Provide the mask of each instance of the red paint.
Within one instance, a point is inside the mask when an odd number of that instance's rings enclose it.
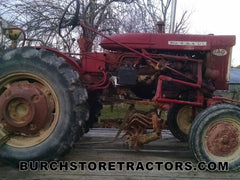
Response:
[[[166,103],[170,104],[174,103],[183,104],[189,104],[198,106],[202,106],[204,102],[204,96],[203,98],[202,94],[198,94],[197,99],[197,101],[196,102],[192,101],[188,101],[173,99],[165,98],[163,97],[162,88],[162,81],[165,80],[178,82],[184,84],[188,83],[187,82],[181,81],[177,81],[171,78],[167,77],[160,76],[159,81],[158,79],[158,84],[155,96],[153,99],[153,100],[158,102],[161,103]],[[194,84],[187,84],[193,86],[193,87],[198,85]],[[161,79],[162,78],[164,79]]]
[[[93,53],[89,52],[85,54],[84,55],[81,60],[82,67],[82,71],[85,72],[103,72],[101,71],[105,70],[105,66],[106,62],[105,61],[105,57],[103,53]]]
[[[127,34],[121,34],[115,35],[110,37],[112,40],[117,41],[125,45],[135,49],[156,49],[179,50],[205,50],[203,51],[214,49],[212,48],[218,46],[223,47],[230,47],[234,45],[235,43],[235,36],[225,36],[203,35],[194,35],[172,34],[164,34],[144,33],[131,33]],[[124,47],[119,45],[108,39],[104,39],[101,43],[100,45],[104,48],[110,50],[122,50],[127,49]],[[198,45],[171,45],[169,44],[173,41],[180,41],[179,44],[182,41],[195,42],[206,42],[206,45],[196,46]]]
[[[202,73],[201,66],[202,68],[202,63],[203,62],[199,61],[197,67],[197,78],[198,78],[196,83],[193,83],[180,80],[176,79],[173,79],[172,77],[161,75],[159,77],[158,84],[155,96],[154,96],[153,100],[162,103],[173,103],[184,104],[188,104],[200,106],[203,106],[204,100],[204,98],[202,94],[198,91],[197,92],[197,101],[186,101],[174,99],[165,98],[163,97],[162,86],[162,82],[164,81],[168,81],[177,82],[177,83],[186,85],[190,87],[201,88],[202,84]]]
[[[172,50],[193,51],[197,50],[205,51],[210,53],[210,57],[208,57],[207,62],[206,76],[214,78],[216,87],[216,89],[220,90],[224,90],[228,89],[227,79],[226,78],[227,76],[229,59],[230,49],[235,43],[235,36],[225,36],[203,35],[194,35],[172,34],[164,34],[142,33],[130,33],[128,34],[122,34],[111,36],[111,40],[105,39],[101,42],[101,46],[106,49],[111,50],[117,51],[121,50],[125,50],[129,48],[138,49],[151,49]],[[226,49],[226,55],[222,56],[217,56],[213,53],[218,49]],[[114,42],[117,41],[126,46],[119,45]],[[190,45],[186,45],[188,41]],[[191,45],[191,43],[195,43],[195,45]],[[185,45],[181,45],[182,42]],[[124,47],[127,46],[128,48]]]
[[[135,33],[123,34],[115,35],[108,37],[92,28],[87,26],[83,23],[79,21],[79,25],[87,29],[96,33],[105,38],[100,45],[105,49],[113,51],[114,52],[99,53],[87,52],[87,47],[92,43],[82,37],[78,41],[79,46],[81,49],[81,59],[79,60],[69,56],[65,53],[60,52],[54,49],[46,47],[38,47],[52,51],[57,54],[57,56],[62,57],[79,73],[88,90],[101,89],[109,88],[111,73],[116,71],[121,64],[124,58],[132,59],[132,64],[138,64],[143,58],[148,65],[158,69],[166,69],[175,74],[179,75],[180,79],[173,78],[169,75],[160,76],[158,82],[156,89],[156,93],[153,99],[157,102],[162,103],[179,103],[203,106],[204,102],[204,97],[201,88],[209,88],[210,91],[215,90],[202,80],[210,79],[214,81],[215,88],[219,90],[223,89],[227,91],[228,87],[226,78],[228,72],[229,56],[231,48],[235,43],[235,36],[194,35],[172,34]],[[175,82],[186,86],[197,91],[196,101],[186,101],[175,99],[167,98],[163,97],[162,84],[163,81]],[[178,61],[186,62],[191,64],[191,70],[192,74],[185,74],[180,71],[169,66],[165,61],[175,62]],[[198,59],[183,55],[188,52],[195,52],[200,51],[207,56],[205,59]],[[164,54],[164,51],[176,52],[176,54],[180,53],[181,55]],[[152,53],[148,49],[157,50],[161,50],[160,53]],[[216,100],[213,100],[209,103],[216,103]],[[180,80],[181,78],[186,80]]]

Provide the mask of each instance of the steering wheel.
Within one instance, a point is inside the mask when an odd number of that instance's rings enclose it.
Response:
[[[72,0],[67,6],[65,9],[60,21],[59,25],[58,32],[61,37],[65,37],[66,36],[77,26],[78,26],[78,18],[80,6],[79,0]]]

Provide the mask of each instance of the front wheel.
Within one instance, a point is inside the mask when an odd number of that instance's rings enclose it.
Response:
[[[238,169],[240,166],[240,108],[236,106],[227,104],[221,104],[219,105],[213,106],[205,110],[196,117],[192,125],[189,135],[189,146],[191,151],[198,161],[213,162],[229,162],[229,169],[232,170]]]
[[[199,114],[202,109],[201,107],[194,106],[182,104],[175,104],[169,109],[167,117],[167,124],[169,129],[174,136],[175,137],[181,141],[183,142],[187,142],[188,141],[188,137],[189,131],[193,121],[197,114]]]
[[[88,118],[88,109],[86,105],[87,93],[85,89],[81,84],[78,74],[72,70],[66,62],[62,58],[58,58],[55,54],[44,49],[38,50],[34,48],[22,48],[14,50],[5,51],[0,54],[0,130],[10,133],[12,137],[5,144],[0,147],[0,159],[15,165],[20,161],[39,160],[52,160],[66,154],[74,143],[83,133],[83,125]]]

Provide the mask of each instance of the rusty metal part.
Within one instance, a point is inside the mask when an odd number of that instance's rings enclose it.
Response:
[[[148,112],[150,113],[145,113],[145,114],[135,109],[134,106],[130,106],[131,110],[130,109],[128,113],[122,124],[121,130],[125,131],[125,133],[122,137],[122,138],[129,147],[131,149],[133,148],[137,150],[145,144],[150,142],[161,138],[161,130],[165,127],[165,123],[166,121],[162,119],[158,116],[156,112],[152,111]],[[153,129],[150,133],[148,129]]]
[[[156,24],[158,29],[157,28],[158,33],[165,33],[165,22],[160,20],[161,21],[156,22],[158,23]]]
[[[150,84],[156,79],[156,75],[155,74],[153,75],[139,75],[138,78],[138,82],[141,82],[146,84]]]
[[[207,107],[213,106],[215,105],[224,103],[231,104],[238,106],[240,106],[240,102],[239,100],[231,99],[227,97],[216,95],[214,96],[210,99],[208,99],[207,103]]]
[[[0,118],[5,130],[6,129],[9,132],[19,133],[23,133],[28,135],[37,133],[42,127],[44,127],[47,122],[49,113],[53,108],[51,104],[47,100],[47,94],[44,94],[44,86],[38,83],[30,83],[27,81],[20,81],[12,84],[9,88],[4,91],[0,97],[0,113],[1,111]]]
[[[164,103],[160,103],[156,101],[148,100],[143,100],[139,99],[141,100],[127,99],[120,99],[118,95],[118,97],[109,97],[106,93],[105,95],[102,99],[103,104],[106,105],[113,104],[114,101],[114,104],[118,104],[122,103],[131,104],[146,105],[155,107],[157,109],[161,109],[159,110],[165,111],[169,109],[171,105],[169,104]],[[127,89],[122,88],[122,91],[117,92],[122,95],[123,94],[127,92]]]
[[[161,138],[161,132],[160,134],[156,132],[152,131],[153,132],[147,132],[143,129],[139,128],[133,128],[127,132],[122,138],[129,147],[131,149],[139,150],[143,145]]]
[[[59,113],[59,108],[58,99],[54,91],[50,85],[46,81],[40,77],[33,74],[27,73],[13,73],[1,79],[0,88],[0,127],[5,131],[13,136],[5,142],[9,146],[21,148],[30,147],[38,144],[45,140],[52,132],[57,124]]]
[[[231,156],[238,150],[239,150],[239,138],[240,140],[239,130],[235,124],[235,122],[218,122],[216,123],[215,123],[211,126],[206,135],[206,143],[208,151],[212,154],[216,156],[224,157]]]

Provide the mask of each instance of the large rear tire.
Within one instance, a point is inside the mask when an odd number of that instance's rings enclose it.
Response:
[[[0,147],[0,159],[16,166],[19,161],[48,160],[53,160],[65,155],[84,132],[83,127],[88,118],[87,93],[79,80],[79,75],[66,63],[64,59],[58,57],[53,53],[44,49],[38,50],[34,48],[24,48],[5,51],[0,53],[0,127],[12,135],[10,140]]]
[[[240,166],[240,108],[236,106],[227,104],[220,104],[206,109],[196,117],[192,125],[189,135],[189,147],[192,153],[198,161],[213,162],[229,162],[229,170],[237,170]]]

